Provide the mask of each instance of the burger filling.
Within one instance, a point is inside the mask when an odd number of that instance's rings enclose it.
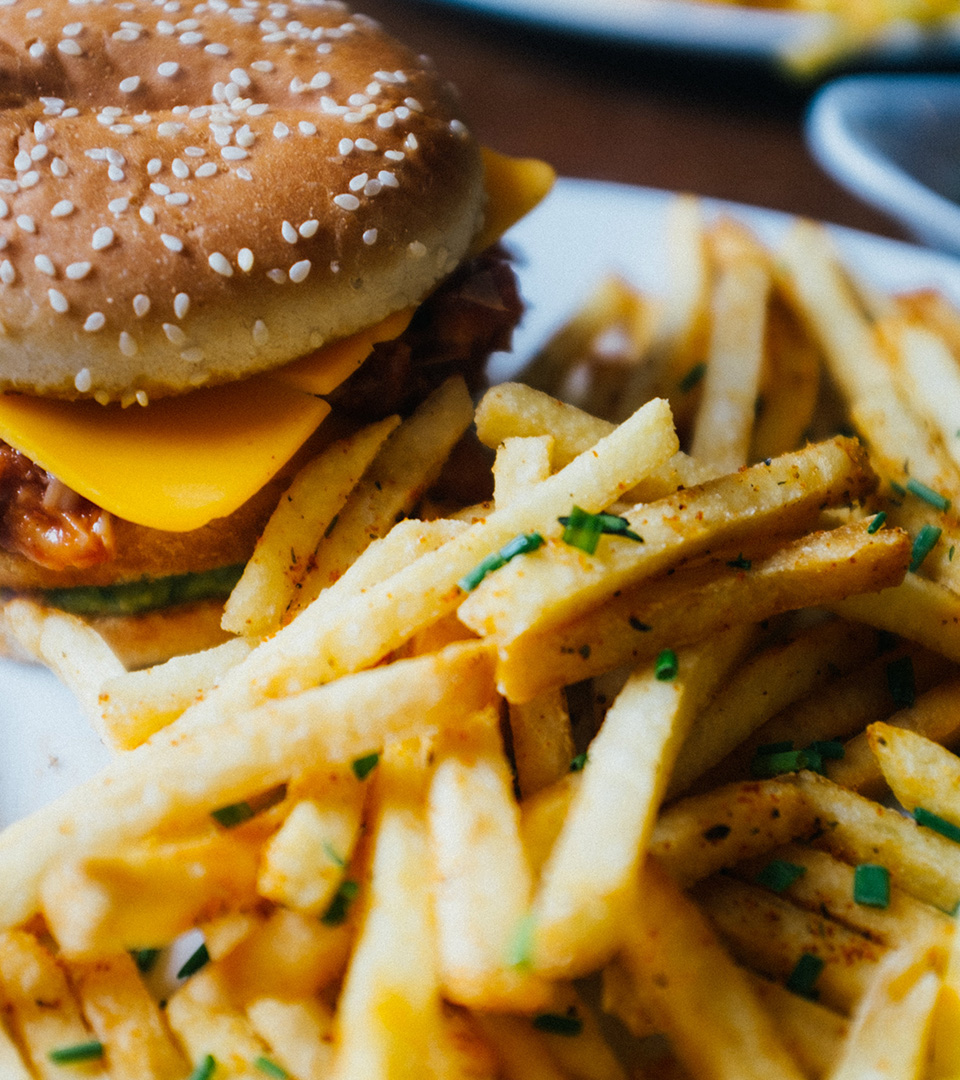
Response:
[[[512,331],[523,311],[513,271],[502,249],[492,248],[462,266],[421,305],[406,331],[393,341],[377,344],[361,368],[329,396],[334,410],[359,422],[368,422],[396,412],[407,414],[450,374],[463,373],[472,392],[482,388],[484,363],[491,352],[509,348]],[[6,443],[0,442],[0,547],[52,570],[83,569],[110,562],[116,553],[112,514],[88,501]],[[230,567],[201,573],[112,585],[49,590],[44,595],[51,604],[84,614],[126,614],[229,593],[242,568]]]

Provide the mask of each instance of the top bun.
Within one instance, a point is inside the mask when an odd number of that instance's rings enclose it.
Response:
[[[0,139],[6,148],[0,163],[0,389],[105,402],[171,394],[268,370],[417,302],[462,258],[483,221],[483,175],[479,150],[459,118],[452,93],[423,60],[335,0],[308,2],[139,0],[78,4],[70,0],[0,0]]]

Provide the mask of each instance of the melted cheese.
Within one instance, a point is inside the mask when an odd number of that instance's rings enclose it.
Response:
[[[69,402],[12,394],[0,395],[0,438],[85,497],[118,516],[138,524],[175,532],[189,531],[236,510],[269,480],[311,435],[331,409],[318,395],[328,394],[358,368],[376,342],[390,340],[404,331],[413,313],[409,310],[394,314],[379,324],[268,374],[226,386],[201,389],[182,396],[157,400],[144,407],[101,406],[91,401]],[[541,200],[553,182],[553,172],[541,162],[513,159],[485,150],[488,203],[487,223],[474,248],[481,251]]]

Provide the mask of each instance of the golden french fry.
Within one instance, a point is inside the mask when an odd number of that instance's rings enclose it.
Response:
[[[300,470],[280,499],[225,606],[222,625],[225,630],[243,636],[258,638],[276,630],[297,593],[297,588],[318,543],[335,519],[384,441],[401,421],[395,416],[368,426],[329,447]]]
[[[333,1012],[317,998],[308,998],[296,1001],[263,997],[247,1003],[246,1013],[256,1032],[271,1047],[271,1060],[299,1080],[326,1080],[333,1060],[332,1036]]]
[[[225,673],[249,653],[252,645],[240,638],[235,638],[211,649],[172,658],[163,664],[106,678],[99,687],[98,702],[103,725],[109,733],[111,743],[119,749],[130,750],[170,723],[217,682]]]
[[[635,914],[626,926],[622,961],[636,983],[638,995],[658,1025],[670,1038],[672,1047],[691,1075],[701,1080],[743,1080],[776,1077],[797,1080],[803,1075],[782,1044],[771,1019],[756,998],[744,973],[736,966],[701,913],[654,860],[648,859],[643,869],[642,900],[638,900]]]
[[[500,691],[511,701],[524,701],[552,688],[569,684],[626,664],[657,656],[661,650],[699,641],[735,623],[754,623],[808,605],[834,605],[834,595],[847,596],[902,580],[910,545],[905,535],[884,529],[871,537],[860,523],[786,542],[770,556],[767,549],[712,558],[703,564],[631,588],[565,625],[530,631],[499,647],[497,678]]]
[[[543,481],[550,475],[551,469],[552,436],[512,437],[508,438],[499,446],[493,468],[494,478],[494,502],[499,507],[505,506],[524,497],[531,485]]]
[[[635,881],[673,761],[696,711],[741,654],[749,634],[731,630],[708,644],[681,650],[674,656],[675,670],[668,679],[658,665],[650,664],[636,669],[606,715],[602,728],[589,747],[582,781],[574,795],[563,828],[543,869],[532,909],[533,932],[532,963],[537,970],[570,978],[587,972],[612,955],[618,943],[624,917],[634,900]]]
[[[923,815],[916,813],[917,808],[934,816],[953,828],[960,838],[960,759],[934,741],[908,729],[882,723],[874,723],[867,730],[869,745],[891,790],[901,805],[923,823]]]
[[[547,787],[567,773],[576,752],[571,727],[569,710],[565,695],[559,689],[544,693],[525,703],[509,704],[509,717],[511,741],[518,786],[522,797],[527,797]]]

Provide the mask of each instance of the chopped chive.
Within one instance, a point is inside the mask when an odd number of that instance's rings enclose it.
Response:
[[[528,913],[521,918],[515,929],[508,947],[506,960],[509,967],[521,969],[529,969],[532,965],[535,923],[533,913]]]
[[[212,1055],[207,1054],[195,1067],[187,1080],[210,1080],[216,1067],[216,1061]]]
[[[254,811],[249,802],[241,801],[211,811],[211,816],[222,826],[226,828],[232,828],[249,820],[254,816]]]
[[[960,827],[932,812],[918,806],[914,808],[913,815],[917,823],[930,829],[955,842],[960,844]]]
[[[564,526],[564,531],[561,538],[564,543],[591,555],[595,553],[603,528],[599,515],[592,514],[574,505],[569,516],[558,519]]]
[[[890,877],[888,869],[882,865],[865,863],[856,866],[854,873],[854,883],[853,894],[855,902],[861,905],[878,908],[888,908],[890,899]]]
[[[867,527],[867,534],[874,534],[885,524],[887,515],[885,511],[880,511],[872,517]]]
[[[544,1013],[534,1016],[532,1023],[534,1028],[547,1033],[571,1037],[580,1035],[583,1030],[583,1020],[572,1011],[567,1014]]]
[[[285,1080],[289,1077],[289,1073],[277,1063],[266,1057],[260,1056],[254,1060],[255,1067],[265,1074],[280,1080]]]
[[[682,393],[688,393],[702,380],[706,373],[707,369],[706,363],[700,362],[687,371],[678,384]]]
[[[935,508],[943,512],[947,511],[951,505],[951,500],[947,497],[918,480],[910,477],[905,488],[911,493]]]
[[[843,742],[839,740],[816,740],[806,748],[808,752],[813,752],[826,759],[841,760],[845,757],[845,746]]]
[[[350,906],[360,890],[358,883],[350,879],[344,879],[338,889],[325,912],[320,917],[320,922],[328,926],[338,926],[345,922]]]
[[[919,531],[912,544],[910,561],[908,569],[913,573],[917,570],[937,543],[943,531],[938,527],[926,524]]]
[[[323,849],[330,861],[340,868],[345,868],[347,864],[345,858],[337,852],[329,841],[325,841],[323,845]]]
[[[811,763],[808,753],[802,750],[788,750],[774,753],[762,754],[756,754],[750,763],[750,776],[756,779],[772,778],[787,773],[796,772],[809,767]]]
[[[746,571],[751,569],[752,565],[752,561],[744,557],[742,553],[735,559],[727,561],[728,567]]]
[[[362,781],[368,776],[379,763],[379,752],[373,752],[356,759],[352,763],[352,770],[357,779]]]
[[[907,493],[906,488],[897,482],[891,480],[889,483],[891,489],[898,497],[903,498]]]
[[[786,981],[786,988],[796,994],[809,1000],[815,1000],[820,996],[815,985],[825,965],[824,959],[812,953],[803,953]]]
[[[478,586],[488,574],[501,567],[518,555],[534,551],[544,543],[544,537],[536,532],[525,534],[521,534],[511,540],[498,551],[491,554],[484,559],[472,570],[461,578],[458,583],[459,588],[466,592],[470,592]]]
[[[195,951],[185,962],[177,972],[177,979],[185,979],[199,971],[209,962],[210,958],[206,944],[202,943]]]
[[[56,1064],[68,1064],[100,1059],[104,1053],[104,1046],[99,1040],[90,1040],[85,1042],[50,1050],[48,1054],[49,1060]]]
[[[756,883],[778,894],[783,892],[806,872],[806,867],[789,862],[785,860],[775,859],[767,863],[757,874],[755,878]]]
[[[886,675],[888,688],[894,705],[898,708],[908,708],[914,705],[916,698],[916,684],[912,656],[906,655],[891,661],[886,665]]]
[[[574,772],[582,771],[588,760],[588,755],[586,751],[575,756],[571,761],[569,767],[569,771]]]
[[[669,648],[661,651],[658,656],[655,663],[655,676],[658,681],[672,681],[676,676],[678,672],[678,659],[675,651]]]
[[[160,950],[156,948],[145,948],[141,949],[132,950],[131,955],[139,972],[143,974],[148,974],[153,969],[160,954]]]

